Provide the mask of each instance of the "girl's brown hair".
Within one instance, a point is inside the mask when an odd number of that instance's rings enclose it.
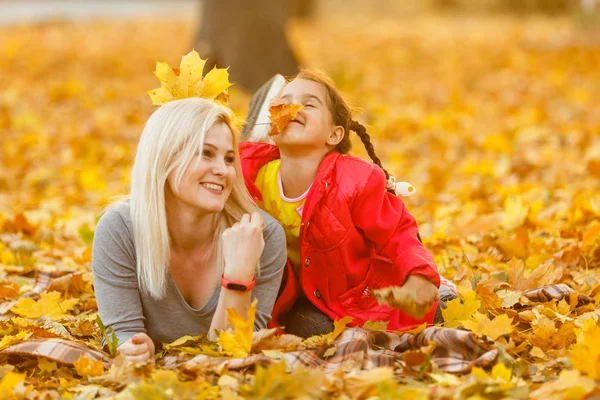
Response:
[[[319,83],[325,87],[327,94],[326,102],[329,110],[332,116],[334,125],[343,127],[345,134],[342,140],[333,150],[346,155],[351,149],[351,141],[348,133],[351,129],[359,136],[369,156],[375,164],[379,166],[384,172],[387,180],[389,176],[388,172],[384,169],[378,156],[376,154],[370,136],[363,125],[352,119],[351,108],[340,92],[331,78],[321,71],[309,69],[303,69],[291,80],[298,79],[304,79]]]

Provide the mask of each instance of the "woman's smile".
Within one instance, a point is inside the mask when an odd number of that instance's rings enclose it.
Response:
[[[223,193],[224,186],[220,184],[211,183],[207,182],[201,182],[200,185],[208,191],[215,194],[220,195]]]

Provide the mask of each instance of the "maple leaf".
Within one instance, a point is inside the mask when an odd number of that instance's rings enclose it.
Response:
[[[287,104],[277,97],[271,103],[269,109],[269,118],[271,121],[270,129],[268,135],[271,136],[277,135],[283,131],[289,123],[297,117],[298,112],[304,108],[304,106],[300,104]]]
[[[161,87],[156,89],[150,90],[148,93],[153,102],[153,105],[162,105],[170,101],[194,97],[199,97],[213,100],[223,103],[227,101],[227,90],[233,84],[229,82],[229,75],[227,69],[214,68],[203,77],[202,73],[205,66],[206,60],[201,59],[198,52],[194,50],[182,57],[179,68],[172,68],[165,62],[156,62],[155,76],[161,81]]]
[[[530,398],[549,400],[578,399],[582,400],[588,398],[587,395],[594,391],[597,387],[596,382],[592,379],[581,375],[581,373],[577,370],[564,370],[560,372],[558,379],[550,382],[547,382],[531,393]]]
[[[120,393],[116,397],[117,400],[157,399],[218,399],[219,386],[213,386],[207,381],[199,382],[180,382],[175,371],[167,370],[160,370],[152,373],[152,381],[135,382],[130,384]]]
[[[18,284],[14,283],[7,283],[5,284],[0,284],[0,300],[14,299],[19,297],[20,292],[20,288]]]
[[[474,315],[481,307],[481,302],[478,300],[475,292],[471,291],[464,295],[463,305],[459,298],[451,300],[446,303],[446,308],[441,310],[444,321],[444,326],[450,328],[455,328],[461,326],[463,322],[472,320]]]
[[[522,198],[519,196],[506,197],[504,204],[505,210],[501,223],[501,224],[505,229],[509,230],[513,230],[517,228],[523,224],[529,212],[529,207],[524,204]]]
[[[590,318],[590,320],[585,321],[582,331],[577,339],[577,342],[569,354],[569,358],[574,368],[595,379],[600,379],[600,328],[594,320]]]
[[[0,350],[4,349],[8,347],[21,342],[28,339],[32,334],[33,333],[29,332],[23,330],[19,332],[14,335],[5,335],[0,341]]]
[[[416,304],[417,294],[415,290],[411,290],[404,286],[391,286],[373,290],[372,293],[379,304],[389,305],[390,306],[399,309],[408,314],[414,317],[419,318],[423,317],[423,316],[427,310],[419,309]]]
[[[41,373],[46,374],[50,374],[54,372],[54,371],[58,369],[57,363],[49,360],[43,357],[38,357],[38,363],[37,365],[41,372]]]
[[[26,318],[35,319],[46,317],[52,320],[59,320],[68,316],[67,312],[73,309],[78,302],[78,299],[72,299],[60,300],[61,296],[60,292],[50,292],[48,293],[42,293],[38,302],[30,298],[21,298],[14,307],[10,308],[14,313]]]
[[[381,331],[386,331],[389,323],[389,321],[374,321],[368,320],[363,324],[363,328],[372,330]]]
[[[104,373],[104,369],[101,359],[95,361],[83,355],[81,355],[79,359],[74,362],[74,367],[78,374],[84,377],[93,377],[101,375]]]
[[[309,348],[314,347],[326,346],[331,344],[346,328],[349,323],[352,322],[353,318],[349,316],[347,316],[339,320],[334,321],[334,330],[328,334],[318,335],[313,336],[306,339],[303,342],[304,345]]]
[[[505,314],[500,315],[491,320],[486,316],[478,312],[474,314],[473,320],[463,321],[463,326],[479,336],[485,335],[494,340],[503,335],[511,333],[514,329],[512,325],[512,320]]]
[[[14,391],[16,386],[24,382],[25,378],[25,374],[17,373],[10,371],[1,379],[0,384],[0,398],[5,399],[11,399],[16,398]]]
[[[243,398],[256,400],[284,398],[295,399],[308,399],[319,398],[321,394],[321,386],[325,380],[325,375],[323,371],[318,369],[313,369],[299,368],[292,374],[288,373],[285,362],[278,362],[266,368],[259,364],[257,365],[255,373],[254,380],[252,385],[241,385],[239,389],[240,394]]]
[[[388,367],[379,367],[366,371],[362,371],[356,375],[350,376],[345,379],[345,383],[346,391],[354,397],[352,398],[361,399],[371,398],[378,394],[378,388],[379,384],[391,381],[394,379],[394,371]]]
[[[252,338],[256,309],[257,300],[255,298],[248,310],[248,315],[245,321],[234,308],[227,309],[229,323],[231,324],[231,328],[226,331],[220,332],[217,342],[221,345],[223,354],[234,357],[246,357],[250,352],[252,348]]]

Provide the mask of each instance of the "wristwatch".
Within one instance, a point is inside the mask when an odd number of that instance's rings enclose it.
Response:
[[[255,276],[251,282],[244,282],[229,280],[222,275],[221,278],[221,285],[225,288],[231,290],[242,292],[246,292],[251,290],[255,287],[256,283],[256,278]]]

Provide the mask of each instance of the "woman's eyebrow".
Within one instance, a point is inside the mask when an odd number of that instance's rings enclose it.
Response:
[[[218,147],[210,143],[206,143],[205,141],[204,145],[218,151],[219,149]],[[232,149],[230,149],[226,151],[229,155],[229,153],[234,153],[235,155],[235,151]]]

